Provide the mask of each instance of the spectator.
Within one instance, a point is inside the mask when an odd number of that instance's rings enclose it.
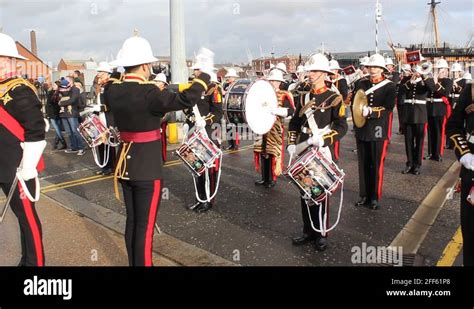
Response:
[[[68,77],[62,80],[60,89],[61,97],[59,104],[61,108],[60,113],[64,126],[69,132],[70,136],[70,142],[71,148],[65,151],[67,153],[76,153],[80,156],[84,155],[85,151],[85,148],[82,137],[78,132],[79,122],[79,106],[81,98],[80,95],[80,90],[74,86],[70,77]]]
[[[56,81],[50,88],[45,82],[44,86],[47,90],[47,94],[46,99],[47,97],[46,112],[47,118],[50,122],[55,131],[55,139],[53,149],[56,150],[63,150],[67,149],[67,145],[66,141],[63,136],[61,130],[61,119],[59,115],[60,113],[60,108],[58,104],[60,100],[59,88],[60,82]],[[58,148],[59,143],[62,145]]]

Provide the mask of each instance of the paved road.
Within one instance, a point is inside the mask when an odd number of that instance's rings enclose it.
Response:
[[[254,181],[258,176],[253,167],[253,155],[249,141],[245,142],[241,150],[224,156],[221,184],[215,208],[210,213],[200,214],[185,210],[185,206],[194,202],[194,189],[190,173],[170,153],[164,181],[165,186],[169,191],[169,199],[163,200],[159,211],[158,222],[163,231],[172,236],[229,260],[245,265],[279,265],[283,266],[336,265],[351,265],[351,250],[353,246],[360,246],[364,242],[369,245],[388,246],[413,214],[421,202],[454,161],[453,152],[447,151],[444,162],[425,161],[421,176],[401,175],[406,160],[402,135],[394,134],[386,160],[383,193],[382,206],[377,212],[352,206],[358,198],[358,182],[357,155],[352,151],[355,144],[353,133],[349,132],[342,142],[340,166],[345,170],[346,177],[342,218],[336,230],[330,234],[330,248],[322,253],[316,252],[311,246],[293,247],[290,238],[300,232],[302,224],[297,190],[282,176],[274,189],[266,189],[254,186]],[[57,184],[70,183],[63,185],[64,189],[119,214],[125,214],[123,205],[114,199],[112,180],[94,178],[95,168],[90,150],[84,157],[48,151],[46,155],[47,170],[43,177],[46,181]],[[419,253],[427,265],[434,265],[459,225],[459,211],[457,202],[452,202],[441,213]],[[332,206],[331,217],[334,218],[339,199],[335,197],[331,202]],[[45,188],[46,195],[57,188]],[[73,182],[88,177],[82,182]],[[398,129],[395,121],[394,133]]]

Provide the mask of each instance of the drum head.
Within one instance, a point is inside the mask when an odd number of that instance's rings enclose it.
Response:
[[[267,134],[273,126],[277,116],[271,114],[271,110],[278,107],[278,101],[276,93],[272,85],[268,81],[262,80],[257,80],[247,89],[247,93],[245,99],[245,112],[247,124],[254,133],[259,134]]]

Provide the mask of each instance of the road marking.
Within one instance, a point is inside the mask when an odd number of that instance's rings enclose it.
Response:
[[[455,161],[448,170],[439,180],[425,198],[412,216],[390,245],[393,247],[403,247],[404,254],[416,254],[420,246],[423,242],[445,203],[448,194],[458,181],[460,169],[460,165],[458,161]]]
[[[447,266],[453,266],[454,263],[457,257],[460,253],[463,245],[463,241],[462,237],[461,228],[459,227],[456,231],[453,237],[444,250],[439,260],[438,261],[436,266],[446,267]]]
[[[97,176],[92,176],[56,184],[45,187],[41,190],[41,193],[46,193],[59,190],[78,186],[97,182],[111,179],[115,176],[111,176],[95,175]],[[250,145],[243,147],[238,150],[230,151],[225,151],[224,154],[232,154],[247,150],[253,148],[253,145]],[[170,161],[165,164],[164,163],[164,167],[170,167],[183,164],[183,163],[180,159],[176,160]]]

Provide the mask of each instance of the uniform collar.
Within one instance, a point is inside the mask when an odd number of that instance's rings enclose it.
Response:
[[[311,91],[311,93],[316,94],[321,94],[327,91],[328,90],[329,90],[327,86],[325,84],[324,86],[317,89],[314,89],[314,87]]]
[[[127,82],[144,82],[148,80],[144,77],[140,75],[131,73],[127,73],[129,74],[125,74],[124,81]]]
[[[374,79],[370,78],[371,83],[376,84],[384,80],[385,78],[383,74],[382,75],[380,78],[376,78]]]

